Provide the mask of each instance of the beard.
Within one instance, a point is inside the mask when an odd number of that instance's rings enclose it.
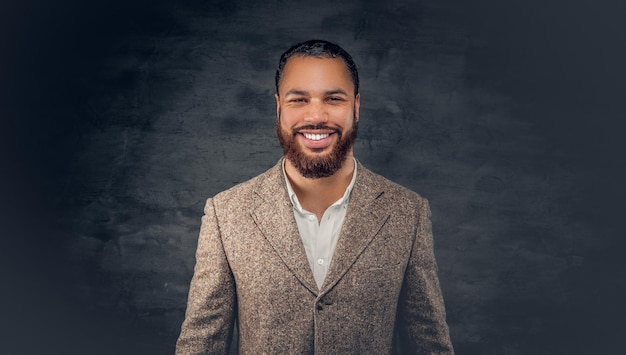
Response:
[[[308,125],[295,128],[290,131],[282,129],[280,122],[280,113],[276,125],[276,132],[284,153],[285,158],[291,162],[302,176],[306,178],[317,179],[331,176],[342,167],[353,145],[357,135],[358,127],[358,122],[355,114],[353,117],[353,124],[351,129],[344,134],[343,130],[338,128],[330,127],[323,123],[315,125]],[[338,135],[337,141],[332,148],[331,152],[323,155],[313,155],[307,154],[301,144],[297,143],[297,136],[302,129],[322,129],[331,130]]]

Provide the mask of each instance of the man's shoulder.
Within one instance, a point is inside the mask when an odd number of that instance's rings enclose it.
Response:
[[[211,198],[215,201],[226,202],[234,200],[244,200],[248,199],[262,186],[266,186],[271,183],[275,184],[280,177],[280,168],[281,166],[280,162],[268,169],[268,170],[243,182],[237,184],[226,190],[220,192]]]
[[[360,164],[360,170],[359,172],[362,176],[362,184],[374,188],[378,189],[386,195],[391,196],[395,199],[408,200],[421,203],[427,200],[418,193],[411,189],[393,181],[388,178],[370,170]]]

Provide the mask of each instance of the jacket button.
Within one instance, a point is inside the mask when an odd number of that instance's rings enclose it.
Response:
[[[320,303],[318,303],[316,307],[316,309],[320,311],[323,310],[323,305]]]

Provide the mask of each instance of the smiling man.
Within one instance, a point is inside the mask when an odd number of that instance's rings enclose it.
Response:
[[[196,255],[196,266],[190,288],[186,316],[177,345],[177,354],[228,354],[235,323],[238,327],[238,350],[240,354],[453,354],[434,256],[428,201],[417,194],[367,170],[353,156],[353,144],[357,136],[360,102],[358,71],[350,55],[337,45],[325,41],[313,40],[292,46],[281,56],[276,76],[277,135],[285,156],[270,170],[209,199],[205,208]]]

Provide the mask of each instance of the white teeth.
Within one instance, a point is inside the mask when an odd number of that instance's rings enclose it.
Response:
[[[325,138],[329,136],[329,134],[328,133],[322,134],[317,134],[303,133],[304,136],[308,139],[317,141]]]

